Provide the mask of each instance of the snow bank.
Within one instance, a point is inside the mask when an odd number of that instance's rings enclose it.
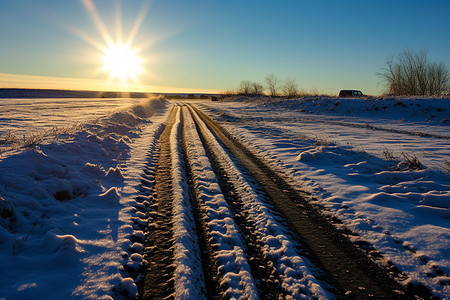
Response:
[[[131,247],[130,239],[134,231],[130,229],[131,217],[128,211],[134,203],[136,180],[148,150],[146,146],[165,119],[168,102],[162,98],[144,100],[139,104],[114,113],[84,126],[77,132],[52,141],[48,141],[0,159],[0,258],[2,262],[0,296],[9,299],[37,299],[43,296],[47,299],[65,299],[69,298],[92,299],[107,298],[114,294],[129,297],[137,294],[136,286],[121,265],[123,252]],[[131,256],[132,260],[139,261],[139,257]]]
[[[420,120],[426,122],[440,124],[438,123],[446,124],[450,116],[450,99],[445,97],[439,98],[429,98],[413,97],[405,98],[397,97],[375,98],[371,97],[365,98],[338,98],[316,97],[307,97],[294,99],[290,99],[263,97],[258,98],[246,97],[238,97],[232,101],[249,103],[269,107],[273,107],[291,110],[295,110],[311,114],[345,115],[346,116],[373,117],[397,120]]]
[[[349,99],[327,98],[279,99],[262,98],[237,102],[202,103],[217,118],[223,121],[226,127],[262,157],[275,169],[289,178],[292,185],[317,195],[316,203],[324,208],[324,213],[344,223],[335,225],[346,233],[352,232],[357,234],[348,236],[361,245],[372,245],[385,259],[379,263],[385,264],[387,260],[397,268],[394,273],[402,272],[409,277],[403,283],[423,284],[440,298],[447,299],[450,292],[450,214],[450,181],[448,165],[450,161],[450,146],[447,120],[450,109],[450,98],[430,99],[411,98],[375,99]],[[417,155],[423,167],[407,161]],[[421,133],[430,133],[425,138]]]

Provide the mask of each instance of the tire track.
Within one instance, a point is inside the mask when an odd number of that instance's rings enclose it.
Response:
[[[338,286],[346,297],[384,299],[398,299],[409,298],[418,296],[426,299],[432,297],[428,291],[416,290],[410,287],[406,288],[396,282],[386,271],[377,265],[332,226],[316,208],[309,204],[305,197],[288,184],[280,177],[224,130],[203,113],[195,109],[196,112],[208,126],[252,175],[274,202],[277,208],[284,216],[290,225],[312,251],[315,256],[315,263],[323,267],[338,284]]]
[[[173,242],[172,223],[172,211],[173,207],[172,202],[173,199],[172,194],[173,189],[172,182],[172,172],[170,141],[170,134],[175,122],[177,109],[173,109],[170,116],[165,129],[161,136],[159,146],[158,163],[156,168],[152,207],[154,207],[150,214],[146,230],[147,236],[144,246],[144,258],[147,262],[144,272],[144,277],[142,285],[139,292],[141,299],[165,299],[172,296],[174,292]]]
[[[209,159],[214,167],[214,171],[218,178],[219,183],[235,220],[239,227],[246,243],[246,249],[253,275],[256,279],[259,292],[263,299],[283,299],[287,298],[298,299],[306,297],[323,299],[333,297],[332,295],[324,291],[319,282],[312,274],[306,265],[305,261],[299,256],[295,245],[285,232],[285,228],[275,220],[271,211],[258,194],[257,187],[252,187],[229,156],[195,112],[191,109],[191,113],[194,117],[203,145],[207,150]]]
[[[262,299],[285,299],[286,294],[281,288],[279,276],[275,271],[272,264],[267,261],[263,253],[263,245],[255,234],[256,230],[254,224],[249,219],[248,213],[242,210],[242,199],[231,181],[224,168],[222,168],[218,159],[214,154],[212,149],[211,142],[206,140],[205,133],[196,122],[195,127],[200,136],[200,139],[202,143],[215,174],[217,177],[219,185],[227,203],[230,207],[234,218],[241,233],[246,247],[246,251],[249,258],[249,265],[254,276],[257,277],[256,283]],[[191,115],[194,112],[190,111]]]
[[[144,266],[139,294],[141,299],[294,299],[312,298],[319,299],[348,298],[401,299],[414,297],[418,294],[401,286],[332,226],[326,218],[289,184],[203,113],[190,105],[175,104],[160,140],[153,183],[142,181],[143,192],[152,193],[145,199],[151,199],[144,251]],[[427,293],[418,295],[427,298]],[[308,253],[307,258],[299,254]]]
[[[207,259],[202,260],[207,264],[204,268],[209,268],[209,273],[213,272],[213,285],[219,289],[215,291],[219,299],[260,299],[248,262],[241,234],[220,189],[203,147],[198,136],[191,116],[185,108],[184,115],[187,121],[183,127],[186,133],[184,139],[186,156],[192,180],[193,192],[195,196],[194,202],[198,212],[197,218],[201,224],[201,230],[202,240],[209,241],[204,250]]]

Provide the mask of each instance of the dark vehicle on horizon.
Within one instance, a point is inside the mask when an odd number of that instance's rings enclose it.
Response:
[[[359,90],[341,90],[339,93],[339,97],[360,97],[364,96],[362,92]]]

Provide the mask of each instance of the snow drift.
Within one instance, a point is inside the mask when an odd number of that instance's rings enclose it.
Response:
[[[127,297],[136,295],[137,289],[133,281],[124,270],[124,255],[133,245],[130,238],[135,233],[131,225],[131,213],[124,213],[134,205],[135,181],[148,150],[147,144],[152,140],[164,121],[169,103],[163,98],[144,99],[138,104],[112,113],[93,122],[85,124],[76,132],[45,141],[28,148],[21,148],[0,158],[0,259],[2,263],[0,274],[2,281],[0,288],[0,298],[13,299],[37,299],[43,296],[47,299],[65,299],[69,298],[92,299],[106,299],[115,294]],[[132,255],[130,260],[140,260]]]

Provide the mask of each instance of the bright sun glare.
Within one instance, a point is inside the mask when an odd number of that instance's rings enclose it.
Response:
[[[120,43],[110,45],[108,49],[106,49],[103,57],[104,69],[109,72],[111,78],[117,78],[123,82],[125,82],[129,79],[135,81],[137,76],[142,70],[142,60],[137,56],[135,51],[128,46]]]
[[[110,79],[119,79],[123,85],[127,85],[131,81],[138,84],[138,75],[144,72],[144,61],[138,54],[145,48],[145,44],[137,47],[133,46],[138,33],[145,18],[151,1],[149,0],[144,0],[138,14],[135,19],[132,27],[128,34],[124,36],[122,30],[122,13],[120,0],[115,1],[116,5],[115,37],[111,33],[111,29],[107,27],[97,10],[93,0],[81,0],[86,10],[90,15],[94,23],[104,42],[100,41],[93,37],[72,26],[68,26],[70,30],[90,44],[101,51],[101,56],[102,70],[108,72]],[[116,81],[110,81],[111,84]]]

